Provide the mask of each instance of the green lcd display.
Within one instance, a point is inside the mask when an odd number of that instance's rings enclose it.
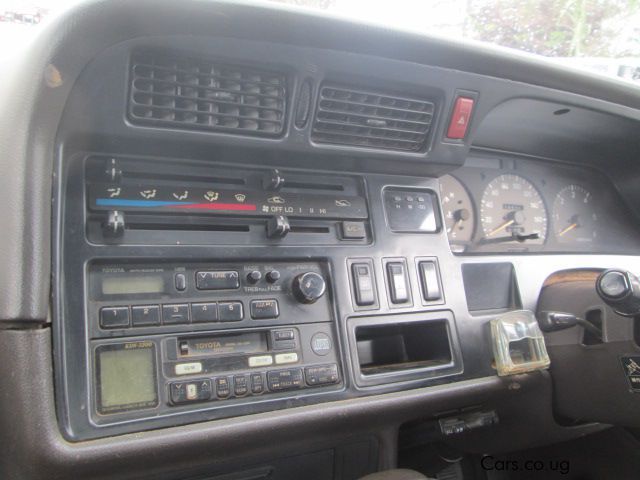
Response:
[[[97,384],[97,405],[99,413],[106,414],[156,407],[158,402],[155,357],[155,346],[153,342],[147,341],[142,341],[98,346],[96,350]]]
[[[111,295],[159,293],[164,292],[164,278],[160,275],[147,275],[143,276],[107,276],[102,279],[102,293],[105,295]]]

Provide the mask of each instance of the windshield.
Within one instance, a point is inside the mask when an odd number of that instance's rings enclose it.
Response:
[[[640,0],[271,0],[273,2],[326,11],[354,19],[456,39],[485,42],[551,58],[565,65],[581,68],[624,79],[630,82],[640,83]],[[0,58],[11,55],[17,45],[24,41],[24,36],[31,36],[55,12],[81,0],[0,0]]]

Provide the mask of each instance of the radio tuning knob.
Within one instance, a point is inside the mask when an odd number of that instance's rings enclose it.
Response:
[[[262,179],[262,186],[264,190],[278,191],[284,186],[285,180],[281,174],[278,169],[273,169],[264,175]]]
[[[326,290],[326,283],[323,277],[319,274],[315,272],[306,272],[295,277],[292,286],[292,291],[296,299],[301,303],[310,304],[314,303],[323,296]]]

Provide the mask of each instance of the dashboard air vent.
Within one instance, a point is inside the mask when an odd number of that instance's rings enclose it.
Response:
[[[134,54],[131,63],[131,82],[129,108],[130,121],[137,124],[193,130],[206,130],[255,135],[274,136],[283,133],[286,108],[286,79],[283,74],[243,67],[219,64],[208,61],[146,52]]]
[[[316,142],[415,152],[424,149],[436,106],[431,102],[417,99],[331,86],[321,87],[311,138]]]

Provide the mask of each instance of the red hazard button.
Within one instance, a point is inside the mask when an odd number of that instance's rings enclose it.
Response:
[[[462,139],[465,137],[472,112],[474,104],[474,99],[463,97],[457,97],[447,133],[447,138],[454,139]]]

